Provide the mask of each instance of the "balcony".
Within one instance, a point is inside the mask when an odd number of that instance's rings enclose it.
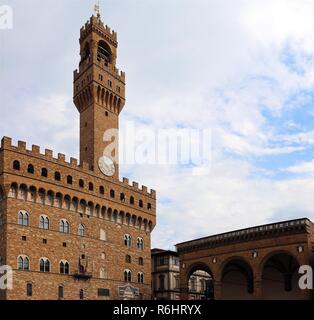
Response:
[[[77,271],[73,273],[73,277],[78,280],[85,280],[85,281],[90,279],[91,277],[92,279],[92,273],[90,272],[81,271]]]

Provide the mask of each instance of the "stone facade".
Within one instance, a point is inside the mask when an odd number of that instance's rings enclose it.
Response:
[[[124,89],[125,75],[115,68],[117,41],[117,35],[101,22],[99,17],[92,17],[81,30],[81,57],[80,70],[74,72],[74,102],[80,113],[80,162],[72,157],[68,163],[64,155],[59,153],[56,159],[51,150],[46,150],[42,153],[39,147],[33,145],[29,151],[25,142],[19,141],[17,145],[13,145],[11,139],[6,137],[2,139],[0,152],[0,255],[2,264],[11,266],[14,270],[13,289],[1,293],[0,298],[9,300],[22,299],[67,299],[71,300],[84,299],[151,299],[151,234],[156,222],[156,192],[134,182],[130,184],[128,179],[119,180],[119,165],[115,157],[115,173],[111,178],[102,174],[98,167],[98,159],[106,146],[102,139],[103,133],[109,128],[118,129],[119,125],[118,118],[124,104]],[[104,61],[104,54],[98,62],[97,45],[102,41],[102,48],[108,46],[110,50],[110,61]],[[47,218],[45,226],[41,221]]]
[[[185,242],[176,245],[181,263],[180,273],[181,299],[189,299],[189,281],[192,274],[196,271],[201,270],[207,272],[212,279],[211,290],[214,294],[215,299],[304,299],[312,298],[311,290],[300,290],[298,283],[298,270],[301,265],[313,265],[313,243],[314,227],[311,221],[305,218],[244,229]]]

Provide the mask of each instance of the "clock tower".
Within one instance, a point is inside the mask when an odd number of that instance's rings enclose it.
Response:
[[[74,71],[74,103],[80,114],[80,161],[88,163],[91,169],[98,173],[102,172],[108,177],[115,179],[119,179],[119,166],[118,168],[119,155],[118,150],[119,146],[118,141],[119,115],[125,104],[125,74],[116,68],[117,52],[118,43],[117,40],[117,34],[102,22],[100,16],[99,11],[96,16],[92,16],[88,22],[80,29],[80,58],[79,69]]]

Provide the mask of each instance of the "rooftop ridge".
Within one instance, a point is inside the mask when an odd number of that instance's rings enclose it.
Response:
[[[313,223],[307,218],[301,218],[299,219],[289,220],[261,225],[251,227],[227,232],[200,238],[176,244],[177,251],[186,250],[193,247],[201,245],[208,245],[212,243],[220,243],[231,239],[238,240],[242,240],[243,236],[250,235],[254,235],[265,234],[265,232],[269,232],[278,230],[284,230],[288,228],[292,228],[305,227],[306,232],[308,232],[308,228]]]
[[[83,173],[90,174],[96,173],[90,168],[89,164],[85,162],[81,163],[75,158],[71,157],[70,161],[66,161],[66,155],[59,153],[56,159],[53,155],[53,151],[49,149],[44,149],[44,153],[41,153],[41,148],[36,145],[32,145],[31,149],[27,149],[27,142],[18,140],[16,146],[12,142],[12,138],[4,136],[1,141],[0,151],[5,150],[17,151],[22,153],[43,159],[43,160],[52,161],[58,164],[82,171]],[[125,187],[129,187],[129,188],[141,193],[154,199],[156,199],[156,191],[147,187],[143,185],[140,187],[138,183],[133,181],[131,185],[128,178],[122,178],[122,180],[119,179],[117,182]]]

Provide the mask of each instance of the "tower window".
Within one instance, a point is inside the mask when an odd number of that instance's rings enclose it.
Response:
[[[108,80],[108,83],[109,87],[112,87],[112,81],[110,80]]]
[[[103,195],[104,195],[105,191],[103,186],[100,186],[99,189],[99,193]]]
[[[143,208],[143,201],[141,200],[139,200],[139,207]]]
[[[134,197],[132,195],[130,198],[130,204],[133,205],[134,205]]]
[[[99,75],[99,80],[102,81],[103,81],[103,76],[101,75]]]
[[[79,186],[82,188],[84,188],[84,180],[80,179],[79,182]]]
[[[94,189],[93,183],[90,182],[89,185],[89,191],[93,191]]]
[[[104,62],[111,63],[112,57],[112,53],[110,47],[105,41],[101,40],[100,42],[99,40],[97,55],[98,59],[102,59],[106,61]]]
[[[61,179],[61,174],[59,172],[55,172],[55,177],[54,177],[56,181],[60,181]]]
[[[123,203],[125,200],[125,195],[126,194],[122,193],[120,195],[120,199]]]
[[[110,190],[110,196],[111,198],[115,198],[115,191],[114,190]]]
[[[109,115],[108,112],[106,110],[105,114],[108,118]]]
[[[147,204],[147,208],[150,212],[152,210],[152,206],[151,203],[149,203]]]
[[[73,180],[72,176],[68,175],[70,176],[67,176],[67,184],[73,184]]]
[[[42,168],[41,175],[42,177],[46,177],[47,179],[48,175],[48,170],[46,168]]]
[[[138,264],[142,266],[144,265],[144,261],[142,257],[141,256],[138,260]]]
[[[27,172],[31,174],[34,174],[34,166],[31,164],[29,164],[28,167]]]
[[[20,170],[20,162],[16,160],[13,162],[13,169],[16,170]]]

